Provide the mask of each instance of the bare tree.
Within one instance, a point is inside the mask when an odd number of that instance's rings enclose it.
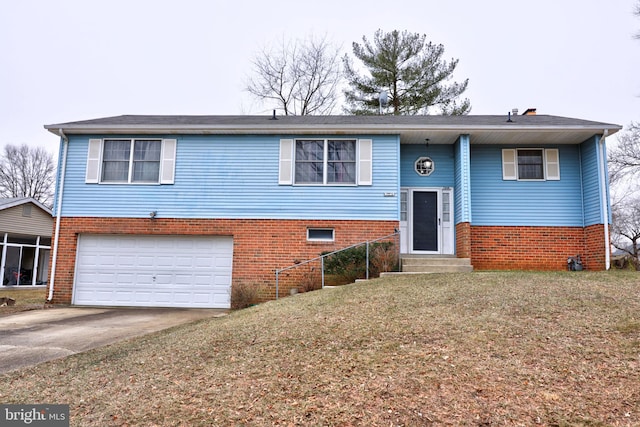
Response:
[[[339,97],[338,88],[342,80],[339,48],[334,48],[325,38],[319,39],[310,37],[303,41],[284,42],[272,49],[265,48],[253,61],[255,77],[248,79],[246,90],[262,101],[274,101],[276,109],[282,110],[285,115],[323,115],[330,114],[337,105]]]
[[[639,17],[640,17],[640,1],[635,5],[634,10],[634,14]],[[637,34],[636,32],[635,38],[640,39],[640,32],[638,32]]]
[[[611,230],[612,232],[612,242],[613,246],[629,255],[635,266],[636,270],[640,270],[640,197],[625,200],[624,204],[619,203],[612,205],[612,212],[613,222]]]
[[[31,147],[25,144],[18,146],[9,144],[4,147],[4,152],[0,157],[0,197],[31,197],[51,208],[55,178],[55,169],[52,154],[40,147]]]
[[[616,184],[625,179],[630,180],[634,178],[640,178],[640,123],[632,122],[626,130],[618,134],[618,145],[609,152],[609,163],[610,179],[612,184]]]

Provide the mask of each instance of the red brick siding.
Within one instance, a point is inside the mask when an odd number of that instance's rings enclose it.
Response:
[[[264,299],[275,299],[275,269],[290,266],[295,262],[317,257],[321,252],[335,250],[363,241],[375,239],[392,233],[399,225],[397,221],[294,220],[185,219],[109,218],[62,217],[61,222],[53,302],[55,304],[71,304],[78,234],[188,235],[233,236],[234,242],[232,286],[241,283],[256,285],[262,285]],[[335,242],[307,242],[306,237],[308,227],[315,228],[333,228],[335,232]],[[298,286],[288,279],[300,274],[293,273],[283,276],[280,286],[280,295],[288,295],[291,287]]]
[[[471,261],[475,269],[480,270],[496,269],[501,270],[566,270],[567,266],[566,260],[570,256],[581,255],[585,269],[593,270],[601,270],[605,268],[604,259],[604,236],[602,231],[603,225],[598,225],[585,228],[579,227],[537,227],[515,226],[470,226],[471,243]]]
[[[469,222],[465,222],[456,224],[456,253],[458,258],[471,258],[471,227]]]
[[[597,224],[595,225],[589,226],[584,229],[585,239],[585,250],[582,256],[582,261],[587,268],[593,270],[604,270],[606,267],[604,237],[604,224]]]

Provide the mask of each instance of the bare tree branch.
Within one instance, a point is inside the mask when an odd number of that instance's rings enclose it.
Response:
[[[609,159],[610,181],[613,185],[624,179],[635,179],[640,178],[640,124],[636,122],[632,122],[629,127],[619,134],[618,138],[619,144],[609,152]]]
[[[640,2],[638,2],[635,6],[634,10],[634,14],[639,17],[640,17]],[[634,36],[636,39],[640,39],[640,32],[639,32]]]
[[[52,204],[55,176],[55,168],[51,154],[41,147],[31,147],[25,144],[19,146],[11,145],[4,146],[4,152],[0,158],[0,197],[32,197],[50,208]]]
[[[253,61],[254,71],[254,77],[248,80],[246,90],[262,101],[274,101],[277,109],[281,109],[285,115],[294,115],[331,114],[338,102],[339,93],[338,88],[342,79],[339,57],[339,50],[330,45],[326,39],[316,39],[311,37],[304,41],[283,42],[279,46],[272,50],[264,49]]]
[[[640,269],[640,197],[636,197],[632,199],[627,199],[625,204],[617,204],[612,206],[612,212],[613,222],[611,230],[612,232],[612,242],[613,246],[631,256],[633,262],[637,269]]]

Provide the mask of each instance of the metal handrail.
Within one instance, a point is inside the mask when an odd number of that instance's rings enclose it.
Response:
[[[369,247],[370,243],[374,243],[383,240],[388,239],[394,236],[399,236],[400,231],[396,229],[392,234],[372,240],[363,241],[335,251],[283,268],[275,270],[276,280],[276,299],[279,299],[279,274],[285,271],[293,269],[315,261],[320,260],[321,264],[321,285],[323,289],[325,286],[324,261],[326,257],[363,245],[366,245],[366,279],[369,280]],[[395,242],[398,252],[400,251],[399,242]]]

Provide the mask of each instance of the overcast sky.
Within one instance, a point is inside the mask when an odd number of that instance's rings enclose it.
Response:
[[[539,114],[551,114],[626,125],[640,119],[640,41],[632,37],[640,31],[640,18],[633,16],[635,0],[482,0],[349,1],[327,0],[315,2],[289,1],[119,0],[0,0],[0,147],[10,143],[43,146],[57,154],[59,138],[45,131],[42,125],[125,114],[268,114],[269,107],[257,106],[244,89],[253,59],[265,44],[312,35],[324,36],[350,53],[352,42],[371,37],[377,28],[389,31],[396,29],[426,34],[430,41],[445,45],[445,58],[459,58],[454,80],[470,79],[466,95],[471,101],[473,114],[505,114],[513,108],[537,108]]]

